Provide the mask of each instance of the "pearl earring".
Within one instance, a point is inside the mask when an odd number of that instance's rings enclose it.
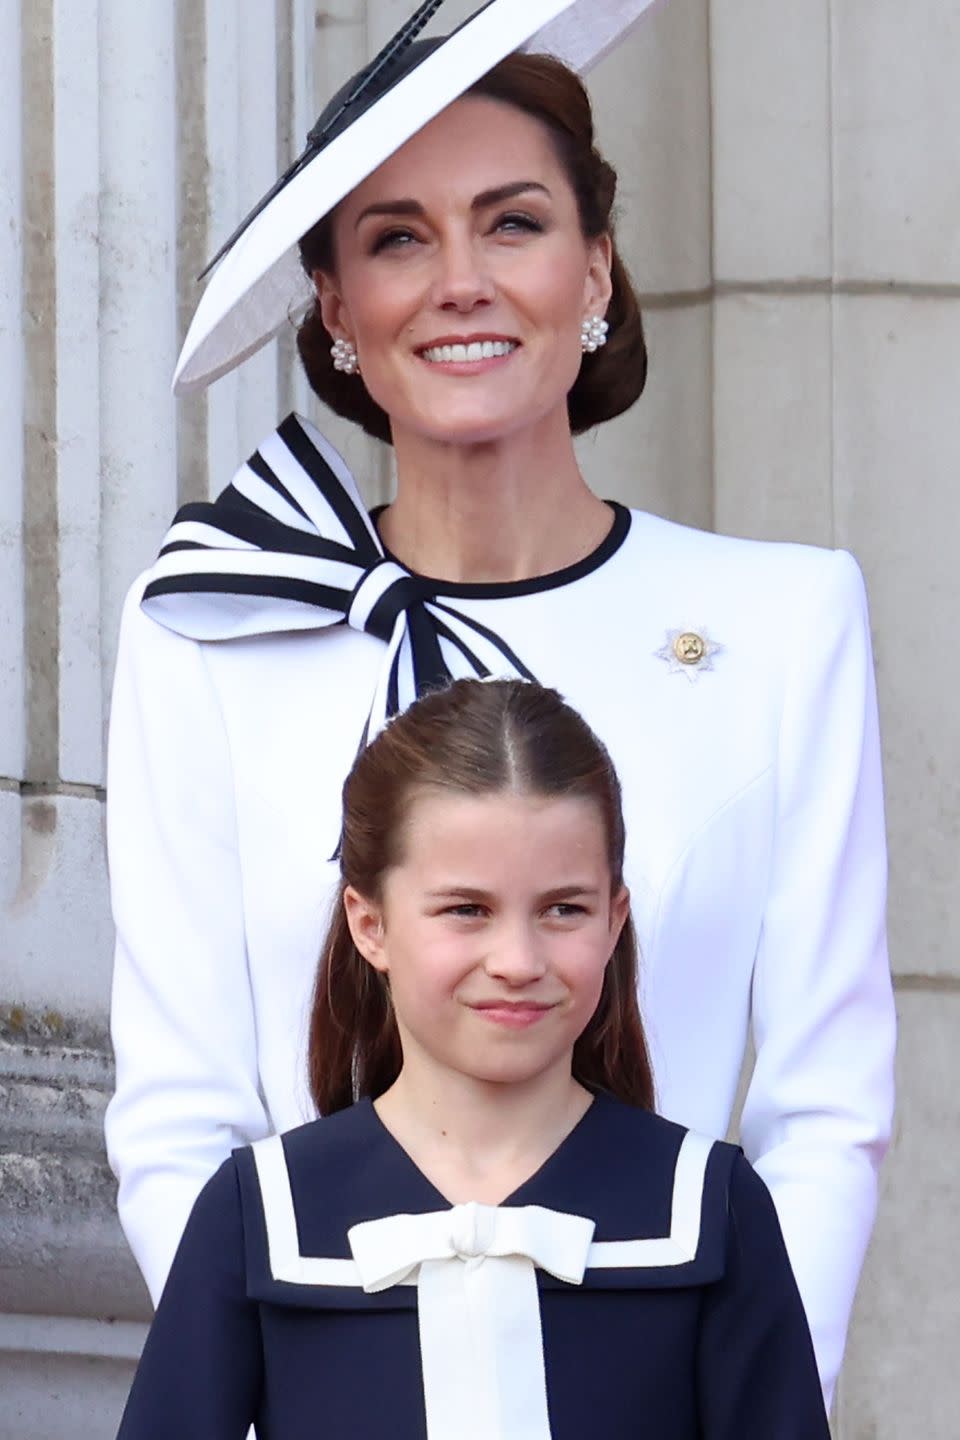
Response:
[[[599,316],[594,316],[583,321],[581,329],[581,345],[584,353],[594,353],[607,343],[607,337],[609,329],[608,323]]]
[[[354,375],[358,373],[359,367],[357,352],[352,342],[338,337],[331,347],[331,353],[334,369],[348,375]]]

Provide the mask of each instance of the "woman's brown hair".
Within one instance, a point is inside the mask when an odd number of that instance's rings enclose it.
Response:
[[[576,196],[583,236],[588,242],[606,234],[613,240],[612,297],[605,316],[611,329],[606,347],[586,355],[567,400],[572,433],[579,434],[626,411],[642,393],[647,375],[647,354],[639,303],[614,239],[613,211],[617,181],[616,171],[596,150],[590,98],[577,75],[558,60],[545,55],[512,54],[487,73],[466,93],[508,103],[546,125]],[[318,305],[314,305],[298,332],[297,345],[309,383],[319,398],[335,412],[359,424],[369,435],[390,443],[389,417],[368,392],[359,375],[347,375],[332,368],[331,338],[322,321]],[[325,217],[300,239],[300,259],[309,278],[318,270],[331,274],[336,270],[332,214]]]
[[[309,1071],[311,1093],[320,1115],[333,1113],[366,1096],[377,1098],[396,1080],[402,1065],[402,1053],[387,982],[356,950],[344,915],[343,892],[350,885],[367,898],[380,901],[385,873],[401,861],[408,809],[423,790],[444,790],[473,796],[512,792],[536,797],[582,797],[596,806],[603,821],[612,894],[622,886],[625,836],[619,783],[610,756],[583,719],[553,690],[518,680],[484,682],[465,679],[424,697],[395,719],[359,755],[344,785],[340,886],[337,906],[320,960],[310,1020]],[[580,1083],[645,1109],[653,1108],[653,1081],[637,1000],[637,950],[629,916],[606,968],[598,1007],[573,1049],[573,1075]]]

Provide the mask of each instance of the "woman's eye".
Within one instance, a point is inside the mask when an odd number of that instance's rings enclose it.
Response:
[[[533,216],[522,212],[510,212],[500,217],[495,228],[508,231],[523,231],[537,233],[542,232],[543,224]]]
[[[404,229],[392,229],[378,236],[373,244],[372,253],[376,254],[385,249],[394,248],[405,248],[407,244],[414,243],[416,238],[411,231]]]
[[[465,902],[460,904],[448,907],[443,913],[459,918],[473,919],[483,915],[484,911],[482,906],[478,904]]]

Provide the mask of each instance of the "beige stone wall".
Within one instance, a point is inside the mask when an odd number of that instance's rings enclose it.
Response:
[[[955,143],[960,127],[960,5],[932,0],[843,0],[782,7],[755,0],[714,0],[711,11],[714,181],[715,387],[715,514],[717,527],[758,536],[790,536],[850,548],[865,569],[871,600],[883,724],[891,858],[891,948],[902,1026],[897,1134],[884,1179],[880,1218],[864,1279],[839,1397],[839,1434],[846,1440],[953,1437],[960,1390],[954,1363],[960,1272],[953,1232],[957,1203],[956,1041],[960,1038],[958,944],[960,696],[943,649],[960,601],[954,534],[960,514],[960,171]]]
[[[839,1440],[954,1440],[960,1392],[954,1357],[960,1289],[956,1241],[960,971],[955,897],[960,879],[960,730],[954,636],[960,593],[954,538],[960,519],[960,83],[959,0],[669,0],[593,79],[602,141],[622,170],[621,239],[644,297],[653,357],[649,391],[632,414],[580,443],[583,463],[597,489],[692,523],[744,534],[850,547],[864,565],[871,596],[884,731],[892,864],[891,939],[902,1025],[898,1127],[838,1401]],[[177,500],[206,494],[286,408],[310,408],[287,340],[203,397],[175,407],[168,382],[201,261],[300,141],[324,98],[409,12],[411,0],[150,0],[5,0],[0,14],[0,564],[0,1440],[55,1438],[110,1436],[146,1316],[143,1293],[117,1232],[98,1131],[110,1073],[105,1041],[110,939],[102,848],[103,727],[120,596],[152,551]],[[386,456],[336,423],[329,428],[376,499],[390,486]],[[451,21],[473,9],[470,0],[447,0]]]

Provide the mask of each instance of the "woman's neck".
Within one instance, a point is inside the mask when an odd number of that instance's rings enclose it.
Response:
[[[567,1062],[528,1082],[513,1084],[480,1081],[445,1069],[440,1075],[431,1064],[407,1060],[395,1084],[374,1103],[379,1118],[429,1181],[452,1205],[472,1201],[497,1205],[540,1168],[582,1118],[591,1103],[592,1096],[572,1078]]]
[[[472,446],[439,444],[409,433],[394,435],[398,473],[398,497],[379,519],[384,544],[411,571],[457,583],[507,583],[547,574],[573,564],[593,552],[610,530],[610,509],[592,494],[579,471],[565,415],[561,422],[544,422],[505,440]]]

